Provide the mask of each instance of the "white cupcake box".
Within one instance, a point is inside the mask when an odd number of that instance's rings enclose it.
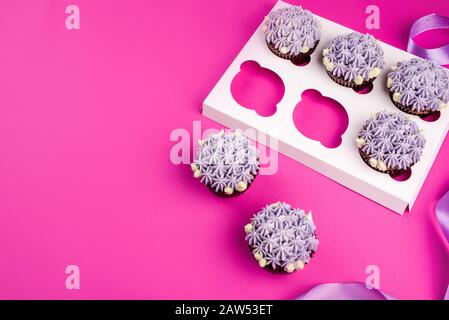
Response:
[[[386,110],[401,112],[391,103],[386,86],[387,70],[398,61],[413,58],[412,54],[381,42],[385,55],[386,65],[382,73],[374,83],[374,89],[368,94],[363,95],[335,83],[329,78],[322,63],[322,51],[325,45],[338,35],[354,31],[341,25],[315,15],[322,25],[322,37],[310,63],[303,67],[294,66],[290,61],[278,57],[269,50],[265,42],[261,24],[215,86],[203,103],[203,115],[225,126],[237,129],[253,129],[278,140],[278,151],[317,171],[331,179],[402,215],[407,208],[411,210],[449,128],[449,109],[442,110],[440,118],[434,122],[427,122],[415,116],[411,116],[424,131],[424,135],[427,141],[421,161],[413,166],[411,177],[405,181],[396,181],[386,174],[380,173],[368,167],[360,157],[355,141],[361,128],[371,113]],[[293,121],[293,110],[301,99],[302,92],[308,89],[316,89],[323,95],[338,101],[345,109],[349,117],[349,125],[342,137],[342,143],[336,149],[325,148],[320,142],[309,139],[297,130]],[[281,77],[285,86],[284,96],[278,104],[276,113],[269,117],[260,116],[255,111],[242,107],[233,99],[230,87],[235,76],[239,73],[241,64],[246,61],[255,61],[263,67],[271,70]],[[291,5],[279,1],[272,10]],[[267,143],[265,139],[259,143]]]

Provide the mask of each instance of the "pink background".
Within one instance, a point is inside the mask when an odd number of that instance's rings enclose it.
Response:
[[[366,265],[375,264],[381,268],[381,289],[399,298],[442,298],[448,282],[448,248],[436,226],[433,210],[436,201],[449,187],[449,138],[445,141],[412,212],[400,216],[326,178],[293,160],[280,156],[278,174],[259,177],[249,191],[241,197],[224,200],[215,196],[193,179],[188,165],[174,166],[169,159],[169,152],[174,143],[169,140],[170,132],[178,127],[192,131],[192,120],[201,120],[203,128],[220,127],[200,115],[201,102],[273,5],[275,1],[167,1],[53,0],[1,1],[0,10],[0,298],[256,298],[290,299],[321,282],[364,281]],[[321,243],[315,258],[303,271],[287,276],[274,275],[258,267],[247,250],[242,229],[252,214],[266,203],[282,200],[313,211]],[[416,18],[432,12],[449,15],[447,1],[342,1],[306,0],[297,2],[318,14],[365,33],[365,7],[375,2],[381,9],[381,29],[371,32],[383,41],[405,49],[408,29]],[[74,3],[81,9],[81,31],[65,30],[65,6]],[[81,271],[81,290],[65,289],[65,266],[77,264]]]

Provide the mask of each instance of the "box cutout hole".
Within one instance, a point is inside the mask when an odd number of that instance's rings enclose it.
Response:
[[[437,111],[430,114],[431,115],[420,116],[420,118],[424,121],[428,122],[432,122],[436,121],[440,118],[441,114],[441,112],[439,111]]]
[[[412,175],[412,171],[411,168],[410,168],[405,171],[399,174],[390,174],[390,177],[395,180],[401,182],[407,181],[411,176]]]
[[[310,56],[305,57],[302,62],[298,63],[292,61],[292,62],[294,65],[302,67],[308,65],[311,61],[311,56],[309,55]]]
[[[305,136],[310,139],[321,142],[322,145],[328,148],[336,148],[341,144],[343,135],[347,128],[349,123],[349,117],[344,107],[337,101],[329,97],[324,96],[318,91],[314,89],[304,90],[301,96],[301,100],[296,106],[293,113],[293,121],[298,131]]]
[[[273,116],[277,109],[277,104],[283,99],[285,88],[283,81],[276,73],[269,69],[262,67],[255,61],[246,61],[241,64],[239,73],[233,78],[231,85],[231,94],[235,101],[241,106],[251,110],[255,110],[258,115],[265,117]]]
[[[355,89],[353,89],[356,93],[361,94],[366,94],[370,93],[373,89],[373,83],[371,82],[370,81],[367,85],[361,88]]]

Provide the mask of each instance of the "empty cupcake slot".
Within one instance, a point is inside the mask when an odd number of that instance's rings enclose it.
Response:
[[[411,168],[410,168],[405,171],[400,173],[401,174],[390,174],[390,177],[395,180],[401,182],[407,181],[411,176],[412,175],[412,171]]]
[[[441,114],[441,112],[439,111],[435,111],[437,112],[434,112],[429,115],[420,116],[420,118],[424,121],[428,122],[432,122],[436,121],[440,118]]]
[[[328,148],[336,148],[341,144],[343,135],[347,128],[349,123],[349,117],[344,107],[337,101],[329,97],[324,96],[318,91],[314,89],[308,89],[303,92],[301,96],[301,100],[294,109],[293,116],[294,123],[298,131],[308,138],[320,142],[324,146]]]
[[[257,114],[264,117],[272,116],[277,111],[277,104],[281,101],[285,91],[285,87],[283,81],[276,73],[269,69],[261,67],[256,61],[246,61],[241,64],[239,73],[233,78],[231,85],[231,94],[235,101],[241,106],[248,109],[256,111]]]

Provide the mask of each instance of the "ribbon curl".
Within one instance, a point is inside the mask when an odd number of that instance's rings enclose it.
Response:
[[[436,217],[439,224],[441,228],[446,241],[449,245],[449,190],[438,202],[436,206]],[[444,299],[449,301],[449,286],[448,286]]]
[[[449,64],[449,44],[440,47],[429,49],[422,47],[415,43],[416,42],[412,39],[416,36],[426,31],[438,29],[449,29],[449,17],[444,16],[433,13],[422,17],[415,21],[411,28],[408,42],[407,51],[420,57],[429,60],[431,60],[441,65],[445,65]]]
[[[368,289],[365,284],[359,283],[327,283],[325,284],[321,284],[314,287],[312,289],[296,298],[296,300],[395,300],[395,298],[379,290],[375,289]]]
[[[296,300],[396,300],[394,297],[385,293],[380,290],[367,288],[365,284],[361,283],[327,283],[325,284],[320,284],[314,287],[305,293],[296,298]],[[449,245],[449,190],[438,202],[436,206],[436,218]],[[449,286],[445,295],[444,300],[449,300]]]

